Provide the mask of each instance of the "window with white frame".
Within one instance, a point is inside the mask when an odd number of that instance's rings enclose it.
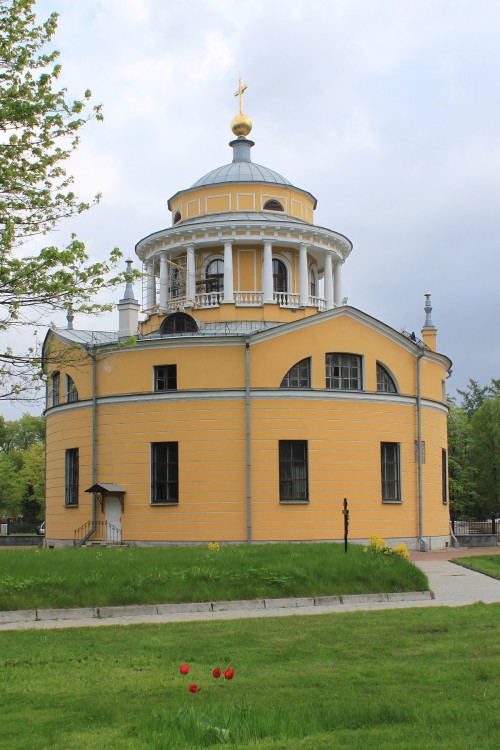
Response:
[[[377,362],[376,368],[377,380],[377,391],[382,392],[397,393],[397,389],[394,380],[388,371],[381,363]]]
[[[361,356],[347,353],[326,353],[326,387],[330,389],[349,390],[362,390],[362,360]]]
[[[305,358],[294,365],[285,375],[281,383],[280,388],[311,388],[311,358]]]

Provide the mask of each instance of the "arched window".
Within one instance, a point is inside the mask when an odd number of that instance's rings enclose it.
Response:
[[[205,286],[206,292],[222,292],[224,288],[224,265],[223,260],[219,259],[211,260],[205,269]]]
[[[398,392],[396,385],[393,378],[388,371],[384,366],[377,362],[376,370],[377,376],[377,391],[381,392],[396,393]]]
[[[55,406],[59,405],[60,401],[60,375],[59,371],[52,373],[51,379],[50,400],[50,406]]]
[[[169,275],[170,287],[170,298],[178,298],[183,296],[183,287],[182,282],[181,271],[178,266],[171,265],[170,276]]]
[[[310,278],[310,296],[312,297],[316,297],[317,295],[317,278],[315,269],[311,266],[309,280]]]
[[[283,205],[278,201],[274,199],[273,199],[266,201],[263,206],[263,210],[275,211],[279,211],[283,212],[284,210]]]
[[[66,374],[66,402],[74,402],[78,401],[79,396],[78,395],[78,391],[75,383],[72,377]]]
[[[285,264],[280,259],[274,258],[272,262],[273,274],[273,291],[280,293],[287,293],[287,272]]]
[[[310,366],[311,362],[310,358],[305,358],[294,365],[286,374],[281,383],[280,388],[311,388],[311,368]]]
[[[162,323],[159,331],[161,335],[164,335],[178,333],[194,333],[198,332],[198,326],[195,319],[191,316],[182,312],[176,312],[178,313],[173,313],[165,318]]]
[[[174,216],[173,220],[173,224],[175,224],[181,221],[181,213],[178,211],[177,211]]]

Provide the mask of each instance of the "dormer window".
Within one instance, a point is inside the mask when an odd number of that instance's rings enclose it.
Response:
[[[181,214],[178,210],[174,215],[173,219],[173,223],[174,225],[181,221]]]
[[[198,326],[195,319],[191,316],[182,312],[176,312],[166,317],[162,323],[159,331],[161,335],[180,333],[198,333]]]
[[[284,210],[283,205],[278,201],[274,199],[273,199],[266,201],[263,206],[263,210],[274,211],[278,211],[283,212]]]

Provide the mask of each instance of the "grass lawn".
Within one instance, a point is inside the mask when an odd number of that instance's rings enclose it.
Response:
[[[482,555],[480,556],[475,556],[459,558],[456,558],[452,561],[463,566],[500,579],[500,555]]]
[[[428,590],[427,577],[414,564],[398,557],[368,554],[358,545],[351,545],[346,555],[341,544],[277,544],[272,545],[256,545],[141,548],[137,547],[4,550],[0,552],[0,610],[55,607],[87,607],[142,603],[155,603],[305,596]]]
[[[460,608],[410,609],[264,619],[15,632],[0,632],[0,746],[6,750],[41,748],[55,750],[155,750],[204,747],[221,744],[248,750],[381,750],[497,750],[500,733],[500,605],[478,604]],[[213,679],[213,668],[234,668],[234,680]],[[189,676],[179,674],[179,665],[190,664]],[[190,682],[202,687],[201,692],[189,693]]]

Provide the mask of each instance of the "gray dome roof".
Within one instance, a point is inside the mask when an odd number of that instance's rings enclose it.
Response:
[[[288,180],[278,173],[266,167],[247,161],[233,161],[233,162],[214,169],[196,181],[191,187],[193,188],[227,182],[262,182],[288,185],[292,185]]]

